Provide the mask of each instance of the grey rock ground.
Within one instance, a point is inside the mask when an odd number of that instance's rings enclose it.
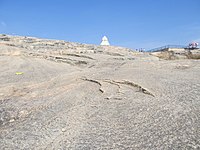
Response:
[[[87,150],[102,149],[170,149],[200,149],[200,66],[200,60],[160,60],[156,57],[145,53],[138,53],[125,48],[115,47],[105,47],[52,40],[43,40],[35,38],[23,37],[14,37],[1,35],[0,40],[0,149],[83,149]],[[24,72],[20,75],[16,75],[16,72]]]

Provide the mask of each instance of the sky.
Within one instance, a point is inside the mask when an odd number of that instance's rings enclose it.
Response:
[[[4,34],[36,37],[41,38],[55,39],[83,43],[99,45],[103,36],[107,36],[111,45],[117,46],[121,46],[134,49],[144,48],[145,50],[170,44],[171,45],[187,45],[191,42],[200,42],[200,0],[0,0],[0,34]]]

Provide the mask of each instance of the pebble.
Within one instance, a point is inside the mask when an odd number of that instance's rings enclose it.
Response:
[[[16,119],[12,119],[8,121],[11,123],[15,121],[15,120]]]
[[[66,132],[66,129],[64,128],[63,127],[61,131],[63,132]]]

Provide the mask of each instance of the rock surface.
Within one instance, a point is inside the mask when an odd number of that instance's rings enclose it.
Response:
[[[189,59],[181,60],[162,60],[146,53],[140,53],[127,49],[119,47],[90,45],[54,40],[48,40],[26,37],[14,37],[6,35],[0,35],[0,149],[83,149],[87,150],[102,149],[168,149],[200,149],[200,60]],[[15,73],[20,71],[20,75]]]

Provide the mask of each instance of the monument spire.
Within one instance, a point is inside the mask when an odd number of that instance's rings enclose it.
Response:
[[[99,45],[105,46],[109,46],[110,44],[107,37],[105,35],[102,39],[101,44]]]

